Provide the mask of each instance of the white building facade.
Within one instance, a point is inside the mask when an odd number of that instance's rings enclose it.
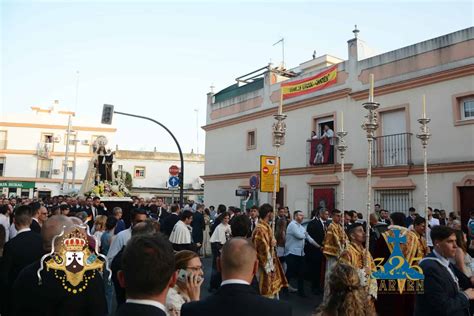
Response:
[[[176,166],[180,169],[180,157],[178,153],[151,152],[122,150],[116,150],[114,170],[119,169],[130,173],[132,180],[132,187],[131,194],[146,198],[153,196],[157,196],[165,199],[168,203],[179,198],[179,192],[178,188],[173,189],[168,183],[171,176],[169,170],[171,166]],[[200,176],[204,175],[204,155],[183,153],[184,167],[184,181],[183,191],[185,199],[201,202],[203,201],[204,183]]]
[[[0,194],[7,196],[29,197],[40,196],[52,196],[67,193],[74,189],[79,190],[93,156],[92,145],[97,137],[104,136],[108,139],[108,147],[115,147],[114,140],[116,128],[75,118],[75,112],[55,110],[58,106],[58,100],[51,108],[32,107],[32,112],[25,114],[1,115],[0,120]],[[71,130],[69,134],[69,149],[66,169],[66,151],[69,117],[71,117]],[[66,174],[66,181],[63,188],[64,171]]]
[[[335,131],[340,130],[342,111],[344,115],[344,129],[348,134],[345,139],[348,146],[345,157],[345,208],[365,212],[367,200],[366,170],[368,157],[366,132],[360,128],[368,112],[361,106],[368,98],[369,74],[375,74],[375,101],[380,103],[372,167],[373,201],[390,211],[407,212],[412,205],[423,215],[424,192],[423,155],[420,140],[416,138],[419,128],[418,118],[422,117],[422,95],[426,95],[426,113],[431,120],[429,127],[432,135],[428,145],[429,203],[433,208],[462,212],[463,221],[467,220],[469,210],[474,208],[474,28],[469,28],[373,57],[364,56],[364,42],[356,36],[348,42],[348,59],[344,60],[325,55],[301,64],[291,72],[268,67],[262,71],[261,76],[242,81],[217,93],[208,93],[206,134],[205,195],[206,204],[240,205],[242,198],[235,196],[235,189],[249,189],[249,177],[260,173],[260,155],[275,155],[275,149],[272,145],[272,127],[280,100],[281,84],[308,78],[335,66],[337,70],[337,82],[329,87],[284,100],[283,111],[287,115],[285,144],[280,148],[281,164],[281,188],[277,198],[280,205],[288,205],[291,211],[299,209],[307,213],[321,205],[341,209],[341,158],[339,153],[334,152],[334,163],[315,165],[310,164],[311,132],[321,135],[325,123]],[[258,192],[258,204],[271,202],[271,194]]]

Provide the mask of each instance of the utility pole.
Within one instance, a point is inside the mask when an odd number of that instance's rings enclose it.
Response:
[[[72,179],[72,190],[75,190],[75,183],[76,171],[77,153],[77,145],[79,141],[78,139],[77,141],[77,133],[76,136],[74,138],[74,149],[73,162]]]
[[[197,140],[196,147],[196,154],[199,154],[199,108],[198,110],[197,108],[193,110],[196,112],[196,142]]]
[[[70,135],[72,126],[72,117],[70,114],[68,117],[68,124],[66,136],[66,142],[65,157],[63,163],[64,170],[63,171],[63,178],[61,191],[65,194],[66,188],[66,184],[68,168],[69,148]]]

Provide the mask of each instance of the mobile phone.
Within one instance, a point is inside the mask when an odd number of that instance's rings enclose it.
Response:
[[[188,276],[192,275],[192,272],[189,272],[184,269],[180,269],[178,272],[178,274],[177,279],[182,282],[184,283],[188,282],[187,281]],[[198,281],[196,282],[200,282],[202,278],[199,275],[196,280]]]
[[[178,272],[178,274],[177,279],[182,282],[184,283],[187,282],[188,272],[184,269],[180,269]]]

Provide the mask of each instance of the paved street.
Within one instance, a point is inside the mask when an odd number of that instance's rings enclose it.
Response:
[[[307,298],[302,298],[294,294],[290,294],[288,298],[281,298],[288,301],[292,305],[293,309],[293,316],[307,316],[312,315],[316,308],[322,300],[322,296],[318,296],[312,295],[308,283],[307,286],[306,292],[308,296]],[[208,293],[211,270],[212,259],[209,257],[202,260],[204,268],[205,278],[201,294],[201,299],[208,296],[213,294]],[[293,285],[296,286],[296,284]]]

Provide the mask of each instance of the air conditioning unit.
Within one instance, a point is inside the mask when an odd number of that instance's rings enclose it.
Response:
[[[86,146],[90,145],[90,144],[89,140],[82,140],[81,144]]]
[[[53,169],[52,171],[53,175],[59,175],[60,173],[60,169]]]
[[[59,136],[54,136],[53,139],[54,144],[55,143],[59,143],[61,141],[61,137]]]

